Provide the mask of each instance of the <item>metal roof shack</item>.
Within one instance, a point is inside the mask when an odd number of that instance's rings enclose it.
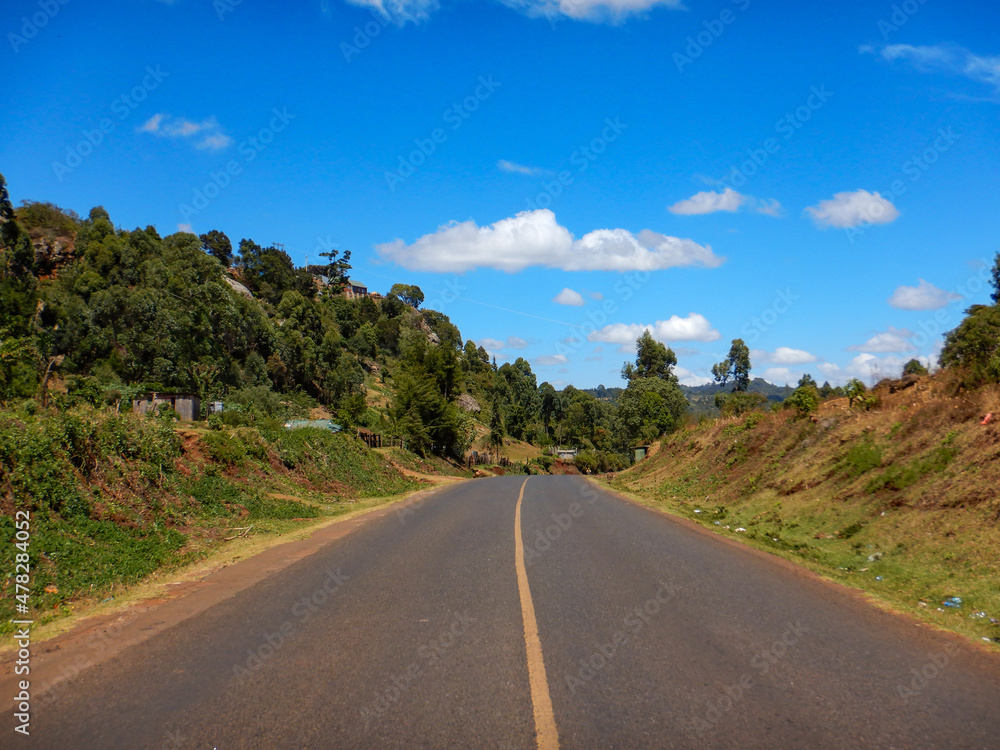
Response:
[[[200,397],[194,394],[155,392],[148,392],[133,401],[133,412],[143,415],[156,411],[161,404],[167,404],[178,414],[181,420],[188,421],[195,421],[200,420]]]

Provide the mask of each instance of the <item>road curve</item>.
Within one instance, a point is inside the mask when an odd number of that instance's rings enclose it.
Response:
[[[199,614],[81,673],[36,711],[31,738],[17,746],[61,748],[534,748],[555,738],[561,748],[1000,748],[1000,659],[967,643],[873,608],[855,595],[779,560],[603,492],[577,477],[504,477],[452,485],[417,504],[405,505]],[[530,673],[523,591],[517,571],[517,531],[556,732],[539,735],[537,668]],[[520,530],[514,525],[521,488]]]

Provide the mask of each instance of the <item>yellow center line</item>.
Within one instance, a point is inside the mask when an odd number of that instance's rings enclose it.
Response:
[[[533,707],[538,750],[557,750],[559,746],[558,736],[543,658],[542,649],[524,561],[524,547],[521,522],[521,510],[527,478],[521,486],[515,513],[515,551],[518,585],[524,626],[530,689]]]

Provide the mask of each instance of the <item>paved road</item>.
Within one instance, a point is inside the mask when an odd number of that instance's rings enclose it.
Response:
[[[403,513],[390,513],[200,614],[82,673],[35,715],[30,742],[0,742],[5,747],[81,748],[441,748],[594,748],[1000,748],[1000,659],[872,608],[855,595],[824,583],[786,563],[603,493],[577,477],[508,477],[453,485]],[[515,519],[520,505],[526,590],[516,571]],[[531,618],[534,614],[542,660],[533,662]]]

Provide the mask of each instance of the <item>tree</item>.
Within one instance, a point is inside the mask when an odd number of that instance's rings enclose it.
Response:
[[[655,340],[647,329],[636,341],[637,353],[635,363],[625,362],[621,371],[622,378],[630,382],[640,378],[655,377],[669,380],[676,379],[672,371],[677,362],[676,356],[672,350],[662,343]]]
[[[397,297],[407,304],[418,309],[424,300],[424,295],[421,289],[417,286],[398,283],[393,285],[390,290],[389,294]]]
[[[974,305],[967,310],[967,316],[957,328],[947,333],[940,357],[941,365],[946,368],[955,367],[965,368],[969,371],[970,385],[1000,379],[1000,305]]]
[[[339,295],[349,283],[348,278],[348,273],[351,268],[350,261],[351,255],[351,251],[344,251],[339,260],[340,251],[332,249],[328,251],[320,253],[320,257],[327,258],[327,264],[325,269],[329,293]]]
[[[1000,303],[1000,252],[998,252],[995,258],[992,274],[991,284],[994,290],[991,294],[991,298],[994,304]]]
[[[797,388],[783,403],[783,408],[795,408],[799,417],[804,417],[818,409],[819,401],[819,395],[815,385],[805,385]]]
[[[920,376],[928,374],[928,370],[920,361],[915,358],[913,358],[906,363],[903,367],[903,375],[915,375]]]
[[[712,372],[717,382],[724,386],[732,380],[733,385],[732,392],[744,392],[748,389],[750,380],[749,375],[751,367],[750,357],[748,348],[742,339],[734,339],[726,359],[712,367]]]
[[[628,387],[620,393],[618,400],[618,414],[625,433],[630,443],[638,440],[648,442],[674,430],[679,427],[681,418],[687,407],[687,402],[679,387],[675,383],[659,378],[639,378],[629,383]]]
[[[202,240],[204,251],[216,258],[227,268],[231,266],[233,261],[232,243],[226,234],[218,230],[212,230],[207,233],[200,235],[198,239]]]
[[[856,378],[851,378],[844,387],[845,396],[849,399],[849,408],[853,408],[856,401],[863,400],[867,389],[863,382]]]
[[[797,388],[807,387],[818,388],[817,383],[810,374],[806,373],[800,379],[797,384]]]

